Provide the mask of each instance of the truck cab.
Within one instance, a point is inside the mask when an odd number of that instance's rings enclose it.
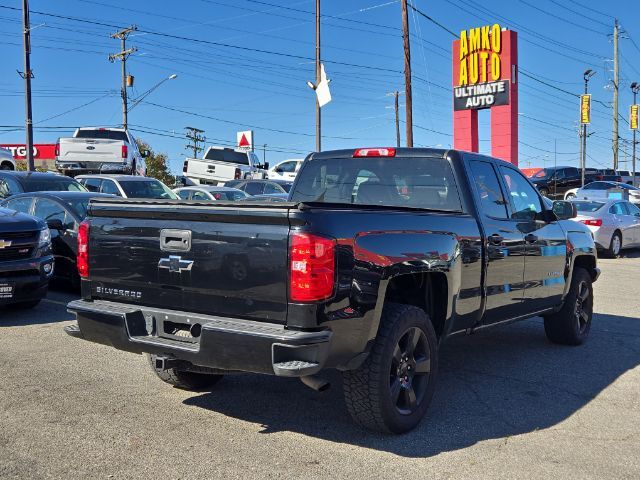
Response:
[[[194,183],[202,185],[219,185],[231,180],[246,179],[259,179],[266,178],[266,172],[268,164],[261,164],[256,154],[251,151],[212,146],[208,148],[202,159],[188,158],[183,163],[183,175]]]

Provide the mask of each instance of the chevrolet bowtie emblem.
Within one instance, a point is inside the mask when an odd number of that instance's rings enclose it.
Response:
[[[171,272],[175,272],[180,273],[184,271],[191,271],[194,262],[191,260],[184,260],[179,256],[174,256],[172,255],[167,258],[160,259],[158,264],[158,268],[167,269]]]
[[[2,240],[0,240],[0,249],[3,249],[11,246],[12,245],[12,241]]]

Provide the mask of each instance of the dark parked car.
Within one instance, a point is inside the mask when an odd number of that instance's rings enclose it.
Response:
[[[0,208],[0,305],[14,305],[19,307],[30,308],[36,305],[46,296],[49,280],[53,274],[54,266],[54,258],[51,252],[50,232],[45,223],[39,219],[8,209]]]
[[[249,195],[278,194],[287,194],[291,190],[292,182],[281,180],[254,180],[248,179],[246,180],[232,180],[225,183],[225,187],[232,187],[244,191]]]
[[[0,171],[0,198],[6,198],[16,194],[27,192],[50,191],[65,191],[86,192],[86,189],[74,179],[56,173],[42,172]]]
[[[149,354],[150,364],[160,380],[178,387],[196,389],[213,385],[226,373],[242,371],[298,378],[319,391],[328,383],[316,375],[326,368],[342,371],[346,407],[357,422],[370,429],[399,434],[415,427],[425,414],[435,390],[439,345],[448,337],[540,315],[549,341],[576,346],[588,338],[593,310],[593,283],[598,277],[595,243],[586,225],[570,220],[576,213],[573,203],[558,200],[550,206],[517,168],[507,162],[468,152],[432,149],[381,148],[331,151],[310,154],[301,168],[287,202],[273,203],[238,202],[230,203],[171,202],[163,203],[116,199],[93,199],[88,217],[79,229],[85,234],[82,285],[83,298],[67,305],[79,323],[65,327],[68,334],[131,352]]]
[[[45,222],[50,227],[52,248],[55,261],[54,279],[68,282],[76,289],[79,285],[79,277],[76,266],[78,225],[86,218],[89,199],[99,197],[111,197],[111,195],[98,194],[89,192],[65,192],[38,192],[16,195],[2,202],[0,206],[25,214],[33,215]]]
[[[581,170],[575,167],[551,167],[542,169],[530,177],[530,181],[536,186],[541,195],[553,199],[563,199],[566,192],[571,189],[581,187],[582,183]],[[592,173],[585,176],[585,183],[595,180]]]

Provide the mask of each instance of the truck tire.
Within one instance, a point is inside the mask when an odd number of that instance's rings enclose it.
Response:
[[[539,191],[540,195],[544,197],[548,197],[549,193],[549,190],[545,187],[543,187],[539,189]]]
[[[544,327],[547,338],[552,342],[565,345],[580,345],[585,341],[590,330],[593,311],[593,298],[592,279],[588,271],[582,268],[575,268],[570,289],[560,310],[556,313],[544,317]]]
[[[186,390],[197,390],[213,386],[222,379],[223,375],[180,370],[173,368],[162,371],[159,371],[154,367],[156,355],[147,354],[148,359],[151,367],[158,377],[164,382],[178,388]]]
[[[369,355],[363,364],[357,370],[343,372],[343,386],[346,405],[349,412],[356,422],[367,429],[387,433],[405,433],[416,427],[425,415],[434,393],[438,367],[437,337],[428,315],[422,309],[409,305],[389,303],[384,306],[378,333]]]

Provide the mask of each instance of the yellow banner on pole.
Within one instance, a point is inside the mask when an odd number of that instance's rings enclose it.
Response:
[[[639,115],[640,105],[636,104],[630,106],[630,117],[629,121],[631,130],[638,130],[639,128]]]
[[[580,112],[581,124],[590,124],[591,112],[591,94],[583,94],[580,98]]]

